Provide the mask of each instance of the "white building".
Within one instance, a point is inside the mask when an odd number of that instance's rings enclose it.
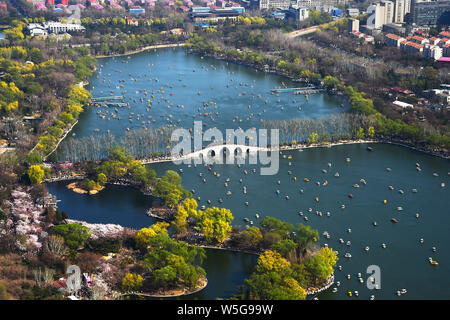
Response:
[[[296,21],[302,21],[308,18],[309,16],[309,8],[295,5],[294,7],[294,5],[289,8],[290,13],[294,16]]]
[[[358,8],[349,8],[346,10],[346,14],[349,16],[358,16],[359,14],[360,13]]]
[[[368,14],[367,27],[371,29],[379,29],[385,24],[397,23],[400,24],[405,22],[404,18],[406,14],[410,12],[410,6],[411,0],[391,0],[393,1],[386,0],[375,3],[368,7],[367,12]]]
[[[84,31],[85,29],[84,27],[78,24],[55,22],[48,22],[44,24],[44,27],[51,33],[64,33],[71,32]]]
[[[48,35],[47,29],[43,26],[40,24],[34,23],[32,23],[26,26],[32,38],[33,37],[40,36],[44,36],[44,37]]]
[[[397,100],[393,102],[394,105],[404,108],[411,108],[415,107],[411,104]]]
[[[424,57],[430,59],[439,60],[443,55],[443,48],[439,47],[440,46],[426,44],[425,46],[424,44],[423,53]]]
[[[260,0],[260,9],[276,9],[278,8],[286,10],[291,6],[291,2],[296,5],[296,1],[286,0]]]
[[[359,20],[357,19],[350,19],[352,18],[348,19],[348,32],[357,31],[358,33],[359,29]]]
[[[381,6],[379,2],[376,4],[370,5],[367,10],[368,15],[367,22],[367,28],[372,29],[380,29],[384,23],[385,19],[384,18],[384,7]]]

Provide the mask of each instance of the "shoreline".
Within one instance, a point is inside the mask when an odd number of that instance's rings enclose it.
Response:
[[[375,140],[358,140],[342,141],[325,144],[320,144],[320,143],[308,145],[304,144],[298,144],[294,146],[280,146],[279,151],[288,151],[308,149],[317,148],[329,148],[337,146],[345,145],[358,144],[375,143],[380,144],[389,144],[407,148],[415,151],[423,153],[440,158],[446,160],[450,160],[450,155],[446,155],[438,154],[402,143],[398,142],[389,141],[381,140],[373,139]],[[53,177],[48,179],[44,179],[44,182],[50,183],[62,181],[69,181],[78,180],[88,177],[85,175],[77,175],[75,176]],[[170,162],[178,159],[179,158],[163,157],[152,159],[136,159],[142,161],[142,165],[150,165],[156,163]],[[127,187],[132,186],[132,184],[118,183],[110,182],[107,184],[120,185]],[[51,165],[56,163],[54,162],[50,162]],[[153,217],[156,218],[161,218],[159,217]]]
[[[182,47],[186,45],[185,41],[182,43],[175,43],[161,44],[148,46],[142,47],[142,48],[126,52],[122,54],[102,55],[98,55],[93,57],[97,59],[104,58],[109,58],[125,56],[131,55],[143,52],[148,50],[155,49],[167,48]]]
[[[121,295],[124,296],[136,296],[154,298],[172,298],[191,295],[201,291],[207,287],[208,283],[208,279],[205,277],[202,282],[203,282],[201,286],[191,291],[186,292],[186,288],[183,293],[170,294],[172,295],[155,294],[142,292],[142,293],[137,292],[135,293],[125,293]]]

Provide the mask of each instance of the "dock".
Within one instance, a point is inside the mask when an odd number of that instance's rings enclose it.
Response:
[[[118,100],[122,100],[125,98],[122,96],[107,96],[103,97],[95,97],[91,98],[91,101],[94,102],[102,102]]]
[[[313,87],[311,87],[313,86],[307,87],[289,88],[284,88],[272,89],[271,92],[278,93],[282,93],[293,92],[296,94],[304,94],[317,93],[321,91],[321,89],[317,87]]]

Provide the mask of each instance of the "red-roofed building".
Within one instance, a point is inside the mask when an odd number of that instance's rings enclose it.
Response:
[[[429,43],[433,45],[437,45],[439,43],[440,39],[436,37],[433,37],[429,39]]]
[[[400,43],[405,40],[404,38],[394,34],[390,34],[390,33],[385,35],[385,41],[386,45],[393,46],[398,47],[396,48],[400,47]]]
[[[442,46],[443,52],[443,56],[448,57],[450,57],[450,44],[446,44]]]
[[[439,33],[440,38],[450,38],[450,32],[446,31],[443,31]]]
[[[444,38],[440,40],[438,44],[441,48],[442,47],[445,45],[450,43],[450,39],[448,38]]]
[[[405,52],[414,53],[421,53],[423,50],[423,45],[418,44],[410,41],[404,41],[402,42],[401,43],[401,49],[405,51]]]
[[[429,40],[425,38],[418,36],[413,36],[412,38],[411,36],[411,41],[415,43],[423,45],[424,44],[429,43]]]
[[[148,21],[144,18],[140,18],[128,16],[126,17],[125,18],[126,22],[128,25],[132,25],[137,26],[139,25],[139,21],[142,21],[143,24],[148,24]]]

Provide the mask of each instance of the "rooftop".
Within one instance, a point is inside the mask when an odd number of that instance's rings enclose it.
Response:
[[[398,40],[403,39],[403,38],[397,35],[393,34],[389,34],[391,33],[387,34],[386,33],[385,37],[395,40]]]

